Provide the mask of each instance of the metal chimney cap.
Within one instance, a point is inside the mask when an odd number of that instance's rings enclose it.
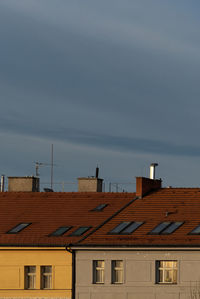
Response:
[[[150,167],[151,166],[155,167],[158,166],[158,163],[151,163]]]

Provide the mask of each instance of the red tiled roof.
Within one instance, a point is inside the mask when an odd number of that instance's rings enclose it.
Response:
[[[102,227],[80,243],[80,245],[93,245],[140,246],[186,246],[200,246],[200,235],[191,235],[189,234],[194,228],[200,224],[200,188],[162,188],[140,199],[135,200],[132,204],[128,206],[120,213]],[[160,223],[166,221],[182,221],[185,223],[170,235],[152,235],[148,233]],[[108,233],[120,223],[125,221],[144,221],[144,224],[131,234],[127,235],[113,235]]]
[[[129,202],[135,197],[135,193],[56,193],[48,193],[10,192],[0,193],[0,246],[12,245],[21,246],[29,245],[36,246],[64,246],[71,243],[76,242],[86,234],[94,229]],[[60,237],[52,236],[48,236],[61,226],[72,226],[74,227]],[[81,226],[92,226],[90,230],[80,237],[70,236],[70,234]],[[30,225],[20,232],[16,234],[7,234],[8,231],[20,223],[32,223]],[[90,211],[93,209],[103,203],[109,204],[103,211],[98,212]]]

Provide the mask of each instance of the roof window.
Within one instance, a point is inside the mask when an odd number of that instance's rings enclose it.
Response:
[[[192,234],[196,235],[200,234],[200,225],[199,225],[188,234]]]
[[[69,226],[62,226],[64,227],[60,227],[52,233],[51,232],[50,236],[61,236],[73,227]]]
[[[82,235],[92,227],[87,227],[83,226],[85,227],[80,227],[73,232],[72,233],[70,236],[81,236]]]
[[[101,204],[99,205],[92,210],[93,211],[101,211],[109,204]]]
[[[115,227],[115,228],[110,231],[111,234],[120,234],[122,230],[123,231],[127,226],[128,228],[128,225],[132,222],[121,222],[120,224]]]
[[[152,230],[149,234],[170,234],[172,233],[177,229],[184,223],[182,222],[163,222],[161,223]]]
[[[14,234],[18,233],[24,229],[32,223],[21,223],[19,224],[7,232],[7,233]]]
[[[120,224],[115,227],[115,228],[110,231],[110,234],[129,234],[133,233],[136,229],[140,227],[144,222],[121,222]]]

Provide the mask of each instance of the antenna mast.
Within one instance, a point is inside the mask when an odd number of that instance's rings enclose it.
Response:
[[[53,143],[51,146],[51,189],[53,189],[53,164],[54,166],[53,161],[54,163],[53,158]]]

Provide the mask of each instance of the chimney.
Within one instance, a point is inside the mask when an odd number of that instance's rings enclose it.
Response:
[[[156,163],[152,163],[150,166],[150,179],[155,180],[155,169],[157,165],[158,167],[158,164]]]
[[[155,179],[155,167],[159,165],[156,163],[152,163],[150,166],[150,178],[140,177],[136,177],[136,196],[140,197],[140,198],[146,195],[150,192],[160,189],[162,186],[162,180],[160,179]]]
[[[95,173],[95,178],[94,176],[90,177],[84,177],[78,178],[78,192],[102,192],[103,181],[104,180],[99,178],[99,168],[97,165]]]
[[[2,192],[4,192],[5,186],[5,177],[3,174],[1,177],[0,190]]]
[[[78,192],[102,192],[103,179],[98,178],[94,177],[90,177],[86,178],[84,177],[80,177],[82,178],[78,178]]]
[[[38,177],[33,177],[35,176],[28,177],[8,177],[8,192],[39,192],[40,190],[40,182]]]

